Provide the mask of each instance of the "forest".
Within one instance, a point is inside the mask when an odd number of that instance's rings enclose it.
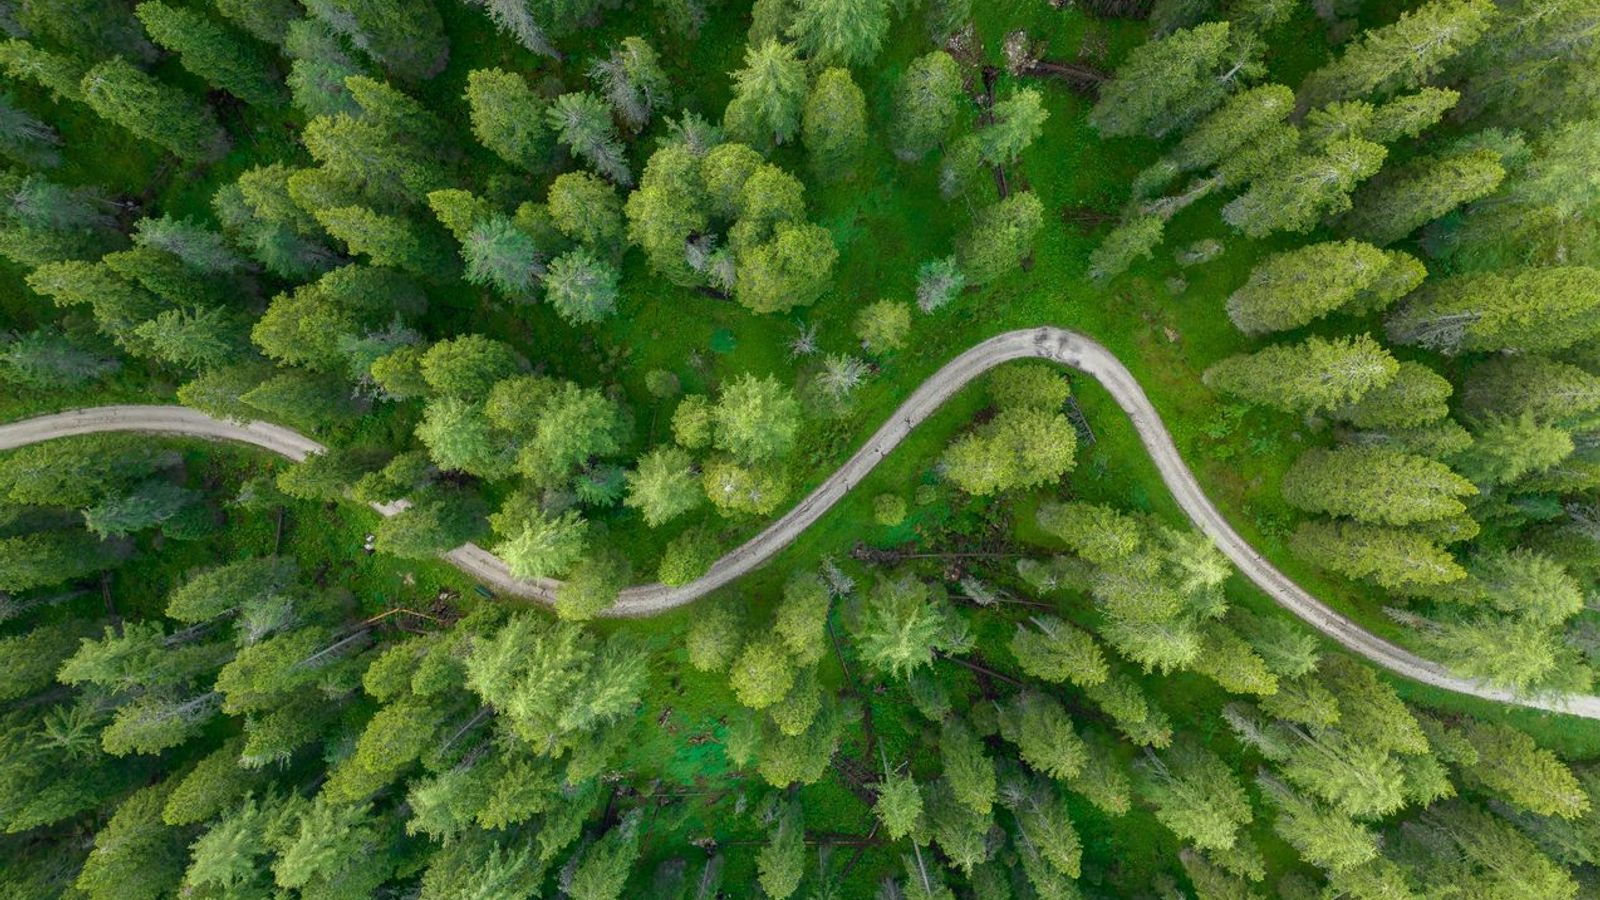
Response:
[[[503,898],[863,900],[1576,900],[1600,889],[1600,0],[0,0],[0,900],[499,900]]]

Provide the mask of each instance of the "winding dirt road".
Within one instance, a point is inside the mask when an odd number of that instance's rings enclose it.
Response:
[[[1446,669],[1372,634],[1307,593],[1258,554],[1229,524],[1205,495],[1180,456],[1157,412],[1127,368],[1109,350],[1080,334],[1061,328],[1043,327],[1002,333],[967,349],[923,382],[861,449],[808,496],[749,541],[720,558],[700,579],[678,587],[650,584],[627,587],[607,616],[643,617],[684,605],[758,568],[797,537],[850,491],[922,421],[964,386],[994,366],[1020,359],[1044,359],[1075,368],[1099,381],[1131,419],[1140,438],[1181,508],[1246,576],[1285,609],[1351,651],[1396,674],[1443,689],[1488,700],[1600,719],[1600,697],[1576,694],[1523,696],[1449,673]],[[87,408],[0,425],[0,451],[66,436],[103,432],[141,432],[249,443],[296,461],[326,448],[287,428],[261,422],[242,424],[216,419],[186,407],[137,405]],[[502,560],[471,542],[444,555],[451,564],[502,593],[550,603],[560,582],[549,579],[530,581],[513,577]],[[373,507],[387,517],[405,508],[402,502]]]

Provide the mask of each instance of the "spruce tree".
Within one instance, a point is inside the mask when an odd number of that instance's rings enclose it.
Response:
[[[793,46],[767,39],[762,45],[747,47],[743,68],[733,73],[734,95],[725,112],[723,124],[730,136],[749,145],[760,147],[774,143],[781,144],[794,137],[800,128],[808,81],[803,64],[796,56]]]
[[[608,107],[596,96],[588,92],[572,92],[557,97],[545,111],[546,122],[558,141],[600,173],[621,186],[630,186],[633,180]]]
[[[1330,450],[1312,449],[1305,451],[1285,474],[1282,483],[1283,498],[1292,506],[1310,512],[1339,516],[1376,524],[1405,525],[1459,515],[1467,509],[1461,499],[1478,493],[1470,483],[1438,461],[1385,448],[1350,446]]]
[[[948,135],[960,110],[961,82],[959,69],[953,58],[943,50],[936,50],[912,60],[896,85],[891,126],[891,143],[896,157],[905,162],[919,162]]]
[[[305,0],[306,10],[345,36],[396,77],[404,81],[415,82],[431,78],[444,68],[449,56],[449,46],[439,14],[432,0],[405,3],[400,0]]]
[[[525,169],[536,170],[547,161],[548,145],[544,126],[546,103],[535,94],[520,75],[499,69],[478,69],[468,73],[466,94],[473,133],[480,143],[507,162]]]
[[[1290,546],[1302,558],[1350,578],[1366,578],[1389,590],[1424,588],[1458,581],[1466,577],[1466,573],[1450,554],[1426,536],[1414,531],[1352,522],[1307,521],[1301,524],[1291,537]]]
[[[226,91],[249,104],[269,107],[282,104],[286,96],[267,56],[243,38],[204,16],[187,9],[176,8],[158,0],[146,0],[137,7],[136,14],[153,40],[160,46],[177,54],[185,67],[211,85]]]
[[[1384,95],[1420,86],[1453,58],[1481,39],[1494,12],[1494,4],[1488,0],[1434,0],[1417,9],[1403,12],[1395,23],[1365,31],[1345,48],[1338,58],[1307,76],[1298,94],[1303,106],[1319,105],[1332,100]]]
[[[864,95],[851,79],[848,69],[836,68],[823,71],[815,81],[802,116],[802,138],[812,170],[823,181],[845,180],[852,175],[864,151],[866,142],[866,115]]]
[[[1234,324],[1249,335],[1296,328],[1348,306],[1358,306],[1364,310],[1384,307],[1409,290],[1406,281],[1395,283],[1385,277],[1397,261],[1375,247],[1355,241],[1314,243],[1267,256],[1252,269],[1248,281],[1229,296],[1226,310]]]
[[[1341,223],[1344,231],[1384,246],[1402,239],[1423,226],[1461,206],[1491,194],[1501,183],[1504,173],[1499,155],[1490,149],[1420,158],[1400,168],[1383,173],[1357,191],[1352,201],[1354,207]]]
[[[1329,341],[1315,336],[1298,345],[1274,345],[1255,353],[1232,356],[1208,368],[1203,375],[1204,382],[1213,389],[1251,402],[1294,414],[1316,412],[1357,402],[1370,391],[1389,385],[1398,374],[1398,362],[1368,335]]]
[[[1091,126],[1107,137],[1141,134],[1160,138],[1199,119],[1225,98],[1225,86],[1215,75],[1229,50],[1229,25],[1225,22],[1212,22],[1189,29],[1181,29],[1136,47],[1117,70],[1114,78],[1103,86],[1089,118]]]
[[[1550,267],[1466,274],[1429,283],[1389,316],[1386,325],[1390,339],[1403,344],[1413,344],[1448,354],[1489,351],[1545,352],[1563,350],[1600,333],[1600,269],[1578,266]]]
[[[1251,238],[1261,238],[1279,231],[1308,232],[1321,220],[1349,209],[1351,205],[1350,194],[1360,183],[1378,172],[1387,153],[1382,146],[1357,137],[1332,141],[1316,152],[1295,154],[1255,179],[1247,191],[1227,204],[1222,211],[1223,221]]]
[[[1019,268],[1022,257],[1031,252],[1034,238],[1043,223],[1043,205],[1030,190],[1016,193],[978,211],[965,232],[956,241],[956,257],[964,275],[971,284],[987,284]]]
[[[81,85],[84,102],[104,118],[188,161],[201,162],[219,157],[227,148],[227,138],[209,108],[185,92],[157,81],[120,58],[114,58],[96,65],[84,74]]]

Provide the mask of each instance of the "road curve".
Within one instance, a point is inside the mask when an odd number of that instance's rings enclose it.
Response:
[[[1129,370],[1106,348],[1079,333],[1060,328],[1042,327],[1002,333],[972,346],[927,378],[853,456],[793,508],[747,542],[716,561],[702,578],[676,588],[657,583],[627,587],[607,616],[643,617],[684,605],[756,569],[785,547],[848,493],[918,425],[960,389],[996,365],[1020,359],[1043,359],[1074,368],[1100,382],[1132,421],[1163,480],[1185,513],[1209,536],[1240,571],[1280,605],[1345,648],[1394,673],[1431,686],[1494,701],[1600,719],[1600,696],[1569,694],[1523,696],[1448,672],[1445,668],[1375,636],[1306,592],[1264,559],[1232,527],[1209,500],[1181,458],[1160,417]],[[239,423],[220,420],[185,407],[133,405],[86,408],[0,425],[0,451],[71,435],[105,432],[140,432],[248,443],[296,461],[326,448],[290,429],[264,422]],[[513,576],[501,559],[470,542],[445,554],[446,559],[464,572],[503,593],[550,603],[560,582],[551,579],[525,580]],[[373,506],[381,515],[393,515],[406,505],[402,502]]]

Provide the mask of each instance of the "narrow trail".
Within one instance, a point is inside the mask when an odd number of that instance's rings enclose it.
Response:
[[[1000,333],[967,349],[925,380],[848,461],[790,510],[750,540],[716,561],[702,578],[675,588],[656,583],[627,587],[607,616],[644,617],[684,605],[760,567],[835,505],[926,418],[963,387],[995,366],[1019,359],[1043,359],[1074,368],[1099,381],[1131,419],[1140,438],[1181,508],[1242,572],[1278,604],[1347,649],[1396,674],[1435,687],[1488,700],[1600,720],[1600,696],[1571,694],[1524,696],[1452,674],[1443,667],[1372,634],[1309,594],[1270,564],[1232,528],[1207,497],[1180,456],[1166,427],[1131,372],[1106,348],[1079,333],[1051,326]],[[101,432],[142,432],[248,443],[297,461],[326,448],[288,428],[261,422],[245,424],[223,421],[185,407],[133,405],[85,408],[0,425],[0,451],[62,437]],[[448,562],[499,592],[551,604],[559,582],[552,579],[524,580],[512,575],[503,560],[470,542],[444,555]],[[381,515],[392,516],[405,507],[405,501],[373,506]]]

